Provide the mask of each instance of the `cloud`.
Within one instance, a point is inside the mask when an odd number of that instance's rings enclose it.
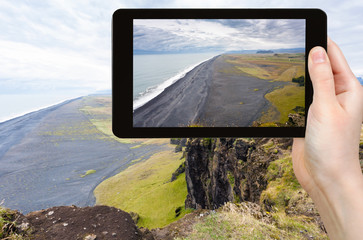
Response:
[[[328,18],[328,33],[339,45],[342,49],[355,74],[363,76],[363,23],[360,16],[363,11],[363,2],[359,0],[340,1],[336,0],[327,1],[323,0],[292,0],[271,1],[259,0],[251,1],[229,0],[176,0],[172,1],[160,0],[139,0],[129,1],[123,0],[95,1],[81,0],[77,1],[67,0],[39,1],[2,0],[0,11],[0,93],[9,92],[24,92],[28,91],[41,92],[46,90],[73,89],[77,91],[91,91],[102,89],[111,88],[111,20],[113,12],[119,8],[282,8],[320,8],[327,12]],[[150,43],[155,48],[162,45],[166,49],[177,49],[184,50],[192,47],[200,49],[213,48],[219,51],[225,50],[227,41],[229,49],[244,48],[254,48],[259,44],[268,48],[275,48],[286,39],[290,39],[294,42],[299,42],[293,38],[302,35],[288,28],[293,25],[280,22],[260,23],[256,29],[252,23],[233,21],[225,22],[217,21],[197,21],[183,24],[176,21],[167,28],[156,26],[152,33],[161,38],[150,37],[144,42],[138,42],[140,48],[146,48]],[[150,32],[151,26],[140,26],[139,37]],[[263,34],[276,37],[270,38],[268,46]],[[181,31],[174,30],[177,25]],[[279,32],[278,27],[285,31]]]
[[[103,4],[95,4],[89,1],[66,1],[56,0],[54,1],[39,1],[35,2],[15,1],[3,1],[0,11],[0,65],[0,92],[10,91],[21,92],[25,89],[29,91],[40,92],[46,90],[71,89],[83,89],[83,92],[111,88],[111,13],[123,5],[113,0]]]
[[[186,20],[154,19],[138,19],[134,21],[134,50],[165,52],[171,51],[172,52],[219,51],[244,50],[259,49],[263,48],[266,49],[289,48],[304,47],[305,40],[304,36],[305,30],[305,20],[255,20],[229,20],[225,19],[221,20],[204,20],[190,19]]]

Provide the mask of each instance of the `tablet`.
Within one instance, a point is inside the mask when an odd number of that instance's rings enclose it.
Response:
[[[146,137],[304,137],[308,109],[312,99],[312,87],[307,68],[307,57],[310,50],[315,46],[327,47],[327,18],[325,13],[318,9],[119,9],[113,14],[112,37],[112,126],[114,134],[119,137],[131,138]]]

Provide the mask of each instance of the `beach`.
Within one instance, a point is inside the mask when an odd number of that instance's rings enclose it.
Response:
[[[135,163],[135,159],[142,160],[146,159],[153,154],[166,148],[166,145],[154,144],[148,144],[133,148],[136,144],[128,144],[117,141],[111,136],[100,131],[89,119],[111,118],[111,114],[106,112],[94,116],[89,112],[82,111],[82,109],[90,110],[99,108],[103,109],[101,104],[89,98],[78,98],[7,121],[0,124],[0,202],[4,201],[2,205],[12,209],[16,209],[24,213],[61,205],[91,206],[95,204],[93,192],[96,186],[106,179],[120,172]]]
[[[289,83],[281,81],[269,81],[236,71],[234,65],[226,60],[228,55],[218,55],[194,68],[183,77],[167,88],[159,95],[144,105],[134,111],[133,120],[134,127],[183,127],[192,126],[215,127],[249,127],[256,121],[268,110],[274,109],[270,102],[263,97],[268,93],[276,89],[281,88]],[[279,114],[276,109],[273,114],[273,120],[278,119]]]

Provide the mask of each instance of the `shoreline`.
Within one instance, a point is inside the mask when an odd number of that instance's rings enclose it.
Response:
[[[133,122],[133,127],[186,127],[191,126],[214,127],[247,127],[251,126],[253,122],[259,119],[264,111],[270,110],[271,104],[264,96],[268,93],[290,83],[277,81],[269,81],[248,75],[235,72],[233,64],[227,62],[228,55],[222,54],[215,57],[197,66],[176,82],[168,87],[159,95],[134,111]]]
[[[101,132],[89,121],[89,117],[79,110],[87,103],[80,98],[14,119],[0,125],[0,139],[2,143],[0,147],[0,203],[3,199],[5,207],[18,210],[24,213],[48,208],[54,206],[67,205],[88,206],[96,204],[93,194],[94,188],[108,177],[116,174],[133,164],[133,159],[146,159],[154,153],[164,149],[164,145],[152,144],[133,149],[131,147],[139,144],[124,144],[117,141]],[[92,174],[84,175],[90,170],[95,170]]]
[[[208,90],[210,85],[214,60],[220,56],[220,54],[198,65],[190,71],[186,73],[184,77],[179,79],[171,85],[164,89],[164,91],[157,96],[134,111],[134,127],[173,127],[186,126],[198,118],[201,106],[202,106],[208,94]],[[194,86],[198,83],[198,87]]]

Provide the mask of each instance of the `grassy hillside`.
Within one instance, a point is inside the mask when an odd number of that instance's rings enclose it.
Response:
[[[117,175],[106,180],[97,187],[94,192],[97,200],[97,204],[102,204],[116,207],[128,212],[136,212],[140,217],[137,225],[150,228],[162,227],[178,219],[184,215],[184,202],[187,194],[187,190],[185,178],[185,174],[181,174],[175,181],[170,182],[172,174],[184,160],[181,157],[181,153],[174,153],[170,150],[155,154],[145,161],[132,166]],[[176,209],[182,207],[182,213],[176,218]]]
[[[265,98],[271,102],[273,106],[277,108],[277,109],[280,114],[279,122],[284,123],[288,121],[288,114],[291,113],[295,112],[294,109],[298,106],[304,108],[305,106],[305,89],[304,87],[300,87],[294,84],[295,85],[289,85],[271,92],[265,95]]]
[[[274,81],[285,81],[290,82],[292,78],[306,75],[305,74],[305,61],[304,54],[300,53],[294,54],[235,54],[227,55],[228,57],[226,61],[235,65],[235,68],[242,73],[263,79]]]
[[[185,211],[183,206],[187,193],[185,178],[184,174],[180,175],[176,181],[170,182],[172,174],[184,160],[181,160],[181,153],[174,153],[174,146],[170,146],[169,150],[155,154],[145,161],[142,159],[136,159],[132,162],[139,162],[117,175],[106,180],[97,187],[94,192],[97,200],[97,204],[102,204],[119,208],[128,212],[134,212],[140,215],[139,226],[152,228],[161,227],[183,216]],[[130,149],[139,148],[148,144],[166,144],[171,140],[167,139],[121,139],[113,136],[112,129],[111,108],[112,104],[111,100],[111,96],[88,96],[83,99],[84,106],[79,110],[84,113],[93,125],[99,130],[109,137],[124,144],[131,144]],[[176,217],[175,211],[178,207],[182,207],[182,213]]]

